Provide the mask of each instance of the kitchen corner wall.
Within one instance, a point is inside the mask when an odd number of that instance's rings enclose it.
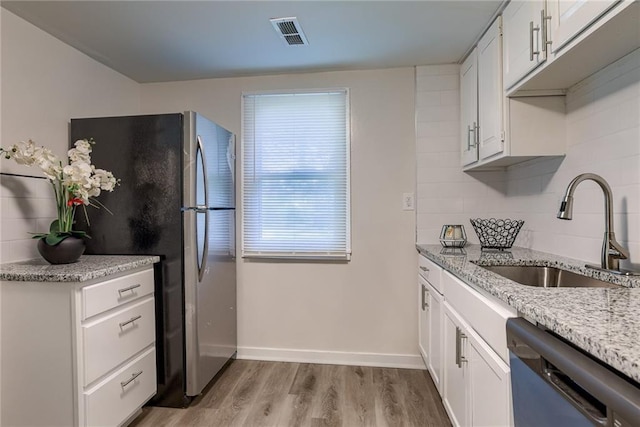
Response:
[[[31,139],[50,148],[59,156],[64,156],[68,146],[68,125],[70,117],[137,113],[139,109],[139,84],[95,61],[0,7],[0,92],[1,96],[0,127],[0,146],[5,147],[21,140]],[[49,184],[42,179],[0,176],[0,263],[39,257],[34,243],[28,233],[48,229],[50,218],[55,216],[55,208]],[[18,166],[11,161],[0,159],[0,171],[4,172],[41,176],[39,170]],[[4,368],[17,369],[13,366]]]
[[[437,243],[443,224],[464,224],[469,242],[478,243],[477,238],[469,222],[469,218],[481,215],[501,216],[505,205],[506,180],[504,172],[486,172],[480,175],[464,173],[460,165],[460,146],[459,142],[460,122],[459,65],[451,65],[416,66],[416,146],[417,168],[417,243]]]
[[[622,267],[640,269],[640,50],[637,50],[570,88],[566,96],[567,118],[567,155],[562,159],[539,159],[516,165],[503,172],[482,172],[467,174],[460,171],[458,133],[454,134],[443,119],[451,120],[458,111],[446,105],[449,90],[457,90],[455,66],[417,67],[417,104],[418,242],[436,242],[441,225],[447,223],[464,223],[471,241],[478,241],[468,221],[470,217],[505,216],[524,219],[526,223],[515,244],[599,264],[604,226],[603,193],[595,183],[585,181],[576,189],[573,221],[562,221],[555,218],[559,203],[570,180],[580,173],[589,172],[599,174],[609,182],[613,190],[616,234],[618,239],[630,252],[630,260],[622,262]]]
[[[2,94],[1,110],[2,124],[0,145],[5,148],[17,142],[32,139],[38,144],[52,149],[60,158],[65,158],[69,143],[68,128],[70,118],[75,117],[134,114],[139,112],[139,84],[90,58],[11,13],[3,9],[1,18]],[[20,178],[1,176],[0,181],[0,205],[1,213],[0,236],[0,263],[39,257],[35,243],[30,237],[29,232],[48,230],[50,221],[56,214],[51,187],[46,180],[34,178]],[[0,159],[0,171],[42,177],[39,169],[19,166],[12,161]]]
[[[243,92],[267,90],[286,90],[346,87],[350,89],[351,131],[351,202],[352,258],[349,263],[305,262],[274,262],[238,258],[238,320],[239,358],[329,362],[373,365],[422,366],[417,347],[415,218],[414,211],[402,211],[402,194],[413,191],[415,183],[414,93],[414,68],[380,70],[310,73],[255,77],[224,78],[183,82],[142,84],[142,109],[146,114],[193,109],[218,122],[241,137],[241,97]]]

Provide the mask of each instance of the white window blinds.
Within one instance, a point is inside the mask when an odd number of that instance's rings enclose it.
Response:
[[[322,91],[324,92],[248,94],[243,95],[242,177],[243,225],[242,252],[245,257],[346,258],[350,255],[349,132],[348,90]]]

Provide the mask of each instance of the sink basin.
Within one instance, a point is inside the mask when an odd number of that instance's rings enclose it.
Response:
[[[593,287],[620,288],[620,285],[614,284],[553,267],[535,266],[481,266],[481,267],[521,284],[529,286],[544,287]]]

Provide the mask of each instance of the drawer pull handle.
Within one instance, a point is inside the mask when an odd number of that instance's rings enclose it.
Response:
[[[141,371],[131,374],[133,375],[129,379],[120,383],[122,388],[126,387],[128,385],[141,375],[143,373],[142,369]]]
[[[138,315],[138,316],[133,317],[127,321],[119,323],[120,328],[122,328],[134,322],[142,317],[142,315]]]
[[[121,294],[129,291],[133,291],[135,289],[140,287],[142,285],[140,284],[136,284],[129,287],[121,289],[118,290],[118,293]]]
[[[429,269],[423,266],[420,266],[420,268],[421,270],[426,272],[430,270]]]

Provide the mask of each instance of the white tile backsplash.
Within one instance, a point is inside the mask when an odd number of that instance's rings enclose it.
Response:
[[[51,186],[47,180],[34,178],[8,176],[2,175],[0,179],[0,211],[2,215],[2,220],[0,224],[0,259],[4,262],[10,262],[39,257],[36,247],[36,243],[31,237],[30,233],[45,232],[49,229],[50,223],[56,216],[55,202]]]
[[[426,75],[417,74],[418,78],[416,87],[418,95],[422,92],[429,92],[447,90],[457,90],[459,86],[458,71],[452,74]]]
[[[526,222],[515,244],[598,264],[604,226],[604,202],[602,190],[593,182],[584,182],[576,189],[573,221],[561,221],[556,218],[559,203],[570,180],[581,173],[590,172],[602,175],[613,189],[616,236],[630,251],[630,261],[621,262],[623,267],[640,267],[640,49],[571,87],[566,97],[567,113],[567,154],[564,158],[538,159],[513,166],[504,172],[464,174],[458,164],[452,165],[450,157],[440,163],[443,153],[458,153],[458,136],[442,139],[438,126],[431,127],[417,139],[418,202],[417,209],[417,238],[420,243],[436,243],[442,224],[464,223],[470,241],[478,241],[468,219],[472,217],[503,216],[522,219]],[[424,97],[433,102],[440,94],[440,104],[416,111],[417,127],[451,114],[451,104],[442,103],[445,98],[450,102],[457,92],[449,89],[451,82],[447,79],[436,80],[432,77],[450,73],[451,78],[457,78],[457,70],[452,66],[442,68],[427,66],[417,68],[417,105]],[[439,87],[436,82],[448,82]]]

